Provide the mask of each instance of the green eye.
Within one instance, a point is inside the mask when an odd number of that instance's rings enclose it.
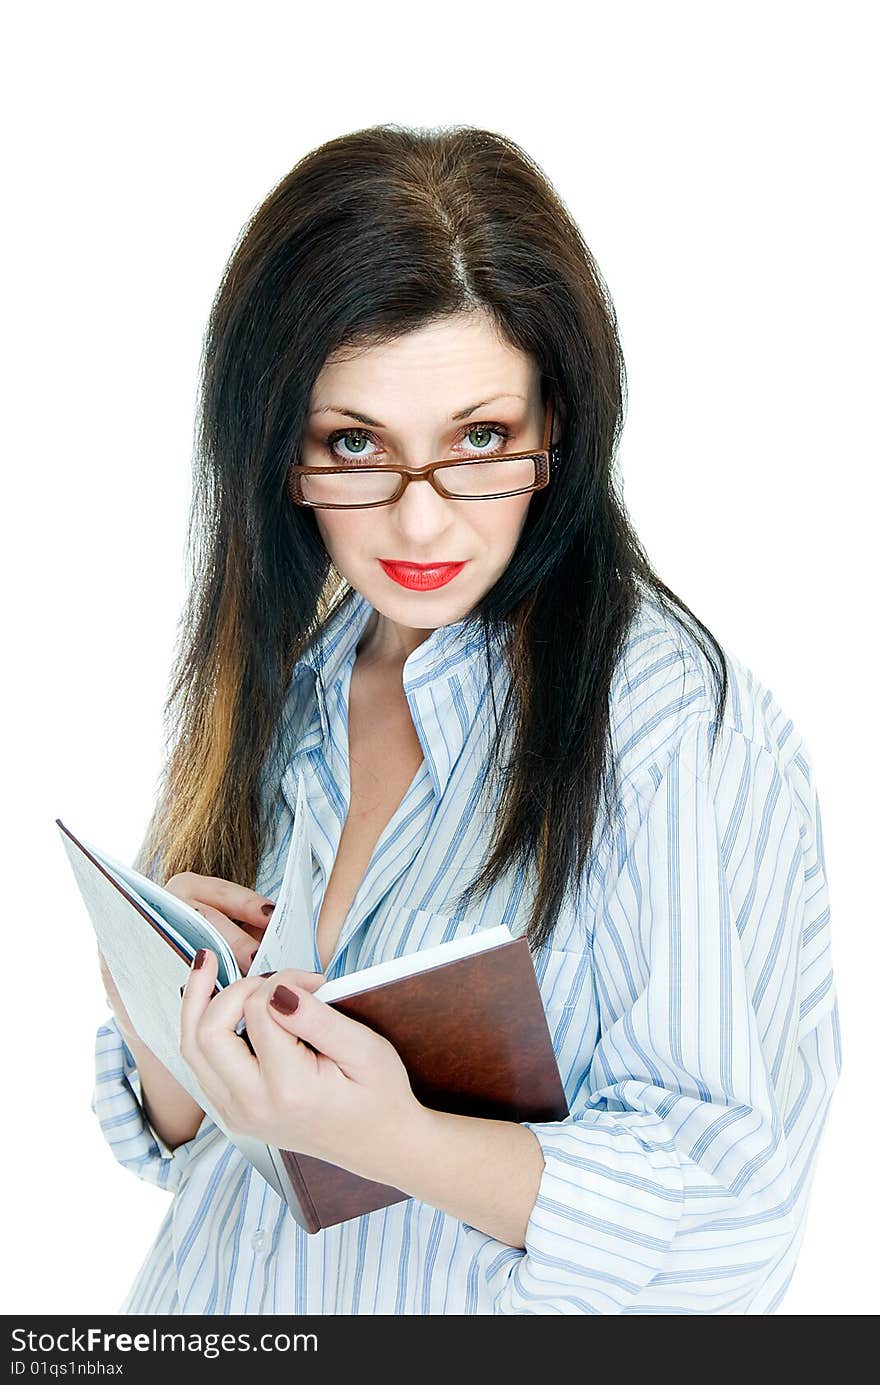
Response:
[[[355,447],[352,451],[352,455],[357,455],[362,451],[368,440],[365,435],[354,432],[348,432],[340,436],[346,440],[346,451],[348,447],[349,440],[354,439],[355,443]]]
[[[475,426],[468,431],[467,437],[470,441],[472,446],[478,450],[483,450],[491,437],[494,430],[483,426]],[[483,441],[473,441],[474,435],[481,435]]]
[[[324,449],[336,464],[343,464],[347,461],[356,460],[362,456],[367,455],[364,450],[371,440],[369,434],[362,430],[347,429],[349,430],[338,429],[324,439]],[[351,449],[348,443],[353,443]],[[339,447],[343,442],[345,446]]]

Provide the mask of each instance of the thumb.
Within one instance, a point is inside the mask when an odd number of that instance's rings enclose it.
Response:
[[[311,1045],[316,1051],[331,1058],[346,1075],[356,1079],[363,1068],[366,1053],[376,1044],[384,1041],[367,1026],[346,1016],[293,980],[295,973],[280,971],[275,974],[275,984],[269,998],[269,1013],[277,1023],[289,1033]]]
[[[319,972],[314,972],[298,969],[289,968],[282,971],[271,971],[260,975],[265,978],[276,978],[278,982],[284,982],[288,987],[293,986],[310,991],[316,990],[325,983],[326,978],[324,974]]]

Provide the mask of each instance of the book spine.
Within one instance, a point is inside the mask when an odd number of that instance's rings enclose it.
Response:
[[[275,1170],[281,1184],[285,1191],[285,1199],[294,1218],[308,1234],[313,1234],[322,1229],[322,1224],[310,1195],[295,1152],[267,1146]]]

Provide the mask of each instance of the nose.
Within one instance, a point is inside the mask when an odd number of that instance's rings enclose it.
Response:
[[[453,502],[440,495],[424,474],[410,479],[402,495],[392,506],[397,524],[417,543],[421,541],[427,543],[434,535],[444,532],[454,520]]]

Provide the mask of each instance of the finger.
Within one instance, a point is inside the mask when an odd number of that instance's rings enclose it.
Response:
[[[370,1053],[382,1040],[369,1027],[344,1015],[297,983],[293,970],[277,971],[270,983],[267,1012],[277,1025],[309,1044],[320,1053],[330,1057],[348,1077],[357,1078],[369,1060]]]
[[[283,972],[268,973],[257,986],[244,997],[242,1008],[248,1040],[262,1065],[269,1053],[280,1054],[287,1060],[290,1053],[298,1049],[314,1057],[315,1053],[307,1042],[290,1029],[274,1023],[269,1014],[268,1002],[276,987],[277,977],[282,976],[287,978],[296,977],[305,984],[302,990],[307,994],[317,974],[288,969]]]
[[[292,977],[296,985],[301,986],[313,992],[320,988],[325,980],[324,974],[294,969],[286,969],[283,975]],[[281,974],[275,970],[259,974],[259,979],[273,978]]]
[[[218,972],[218,958],[211,949],[200,948],[195,955],[186,983],[182,989],[179,1016],[179,1046],[181,1054],[199,1077],[198,1066],[202,1058],[197,1032],[198,1022],[213,995]]]
[[[245,994],[263,984],[262,979],[242,979],[214,994],[217,971],[217,956],[210,950],[202,949],[205,955],[201,966],[192,968],[183,995],[180,1010],[180,1052],[207,1096],[219,1105],[229,1105],[235,1093],[247,1088],[260,1068],[258,1061],[234,1030],[243,1013],[242,1005]]]
[[[266,1035],[269,1024],[266,1008],[268,1000],[275,988],[277,977],[282,976],[288,981],[310,992],[317,990],[325,980],[324,974],[289,968],[281,972],[274,971],[262,974],[262,979],[268,981],[268,988],[261,994],[262,988],[258,988],[247,997],[244,1007],[246,1022],[246,1041],[254,1044],[252,1029],[255,1016],[263,1021],[259,1032]],[[262,1003],[254,1010],[254,1004],[258,997]],[[263,1055],[257,1047],[258,1056],[262,1059]]]
[[[258,949],[259,940],[238,926],[234,921],[217,909],[200,901],[188,901],[194,909],[210,922],[228,943],[234,954],[239,970],[243,976],[247,974]]]
[[[102,952],[99,951],[100,967],[100,971],[101,977],[108,1003],[114,1009],[114,1002],[117,1001],[121,1004],[121,1000],[114,980],[108,964]]]
[[[257,937],[261,936],[274,908],[274,902],[266,896],[237,883],[218,877],[197,874],[192,872],[185,872],[175,876],[166,884],[166,888],[189,901],[195,900],[216,909],[243,929],[247,928],[257,930]]]
[[[283,979],[287,985],[292,983],[313,992],[323,985],[326,979],[324,974],[292,968],[288,968],[281,971],[273,972],[271,977]]]
[[[274,977],[267,982],[267,990],[259,990],[246,998],[243,1006],[248,1039],[259,1062],[261,1076],[268,1101],[276,1109],[291,1096],[307,1099],[313,1083],[325,1066],[330,1066],[339,1075],[333,1060],[320,1053],[306,1041],[275,1022],[269,1015],[268,1000],[273,988]]]

